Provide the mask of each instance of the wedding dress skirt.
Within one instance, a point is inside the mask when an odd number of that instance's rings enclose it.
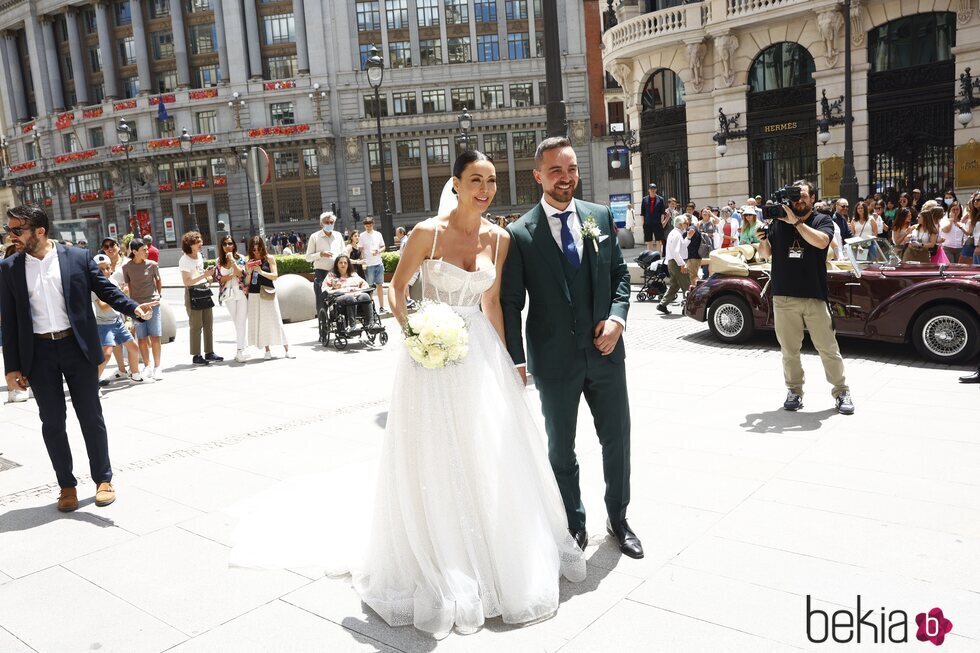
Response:
[[[295,517],[283,517],[281,500],[267,497],[267,506],[255,508],[242,519],[231,558],[232,565],[267,567],[317,565],[333,574],[347,571],[360,598],[391,626],[412,625],[431,634],[481,626],[486,618],[499,616],[507,623],[525,623],[551,615],[558,609],[559,575],[577,583],[586,577],[585,559],[568,532],[565,512],[547,455],[545,439],[531,416],[519,377],[495,330],[476,305],[453,306],[467,320],[470,352],[459,364],[427,371],[413,361],[403,347],[399,354],[384,442],[376,479],[371,524],[355,523],[372,512],[350,486],[334,494],[319,484],[314,497],[336,496],[337,509],[329,518],[321,511],[294,511]],[[366,548],[359,556],[339,550],[337,539]],[[323,522],[341,519],[342,534],[324,532]],[[482,274],[458,269],[442,271],[452,276]]]

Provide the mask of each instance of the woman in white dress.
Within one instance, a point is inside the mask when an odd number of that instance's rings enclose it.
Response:
[[[424,299],[449,305],[467,321],[469,352],[458,364],[427,370],[413,361],[404,347],[399,354],[378,474],[370,533],[363,561],[350,561],[351,582],[363,601],[391,626],[411,625],[442,638],[452,630],[465,634],[478,630],[487,618],[500,616],[505,623],[527,623],[551,616],[558,608],[560,575],[578,583],[586,577],[585,559],[569,533],[560,494],[547,457],[545,441],[525,403],[523,386],[503,343],[503,320],[499,297],[500,277],[510,238],[506,231],[482,218],[496,193],[495,168],[484,154],[469,150],[456,161],[452,183],[459,207],[416,226],[404,250],[389,292],[389,301],[398,323],[405,325],[408,283],[419,269]],[[246,564],[266,552],[245,545],[240,553],[233,551],[232,564]],[[270,530],[267,521],[254,519],[255,540]]]
[[[296,358],[290,352],[284,329],[274,283],[278,276],[275,258],[267,252],[263,238],[259,236],[253,236],[248,243],[248,259],[245,265],[245,271],[248,278],[247,322],[248,345],[264,349],[264,360],[272,359],[270,345],[283,346],[286,358]]]

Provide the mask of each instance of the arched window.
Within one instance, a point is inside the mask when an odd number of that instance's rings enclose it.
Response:
[[[952,59],[951,49],[955,46],[956,22],[955,14],[951,12],[937,12],[920,14],[899,18],[871,30],[868,36],[869,60],[872,72],[877,72],[900,69],[945,61]]]
[[[813,58],[805,48],[795,42],[781,42],[768,47],[757,56],[749,71],[749,83],[751,92],[760,92],[795,87],[813,83],[812,75],[815,69]]]
[[[672,71],[668,69],[661,69],[650,76],[645,86],[642,98],[642,108],[643,112],[685,105],[683,81]]]

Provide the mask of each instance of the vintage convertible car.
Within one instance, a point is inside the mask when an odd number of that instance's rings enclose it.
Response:
[[[936,362],[961,363],[977,355],[980,326],[980,268],[964,265],[944,265],[901,262],[888,238],[850,238],[844,247],[848,260],[828,262],[829,305],[836,329],[840,335],[894,343],[912,342],[923,357]],[[689,291],[684,310],[686,315],[700,321],[707,321],[712,334],[721,342],[741,342],[752,336],[756,329],[773,329],[769,263],[757,263],[752,245],[712,252],[711,264],[712,276]]]

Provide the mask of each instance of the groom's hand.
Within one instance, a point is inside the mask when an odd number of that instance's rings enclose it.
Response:
[[[600,352],[604,356],[611,354],[615,347],[623,331],[623,327],[619,322],[607,319],[598,323],[594,330],[594,345]]]
[[[528,385],[527,384],[527,371],[526,366],[521,366],[516,368],[520,376],[524,386]]]

